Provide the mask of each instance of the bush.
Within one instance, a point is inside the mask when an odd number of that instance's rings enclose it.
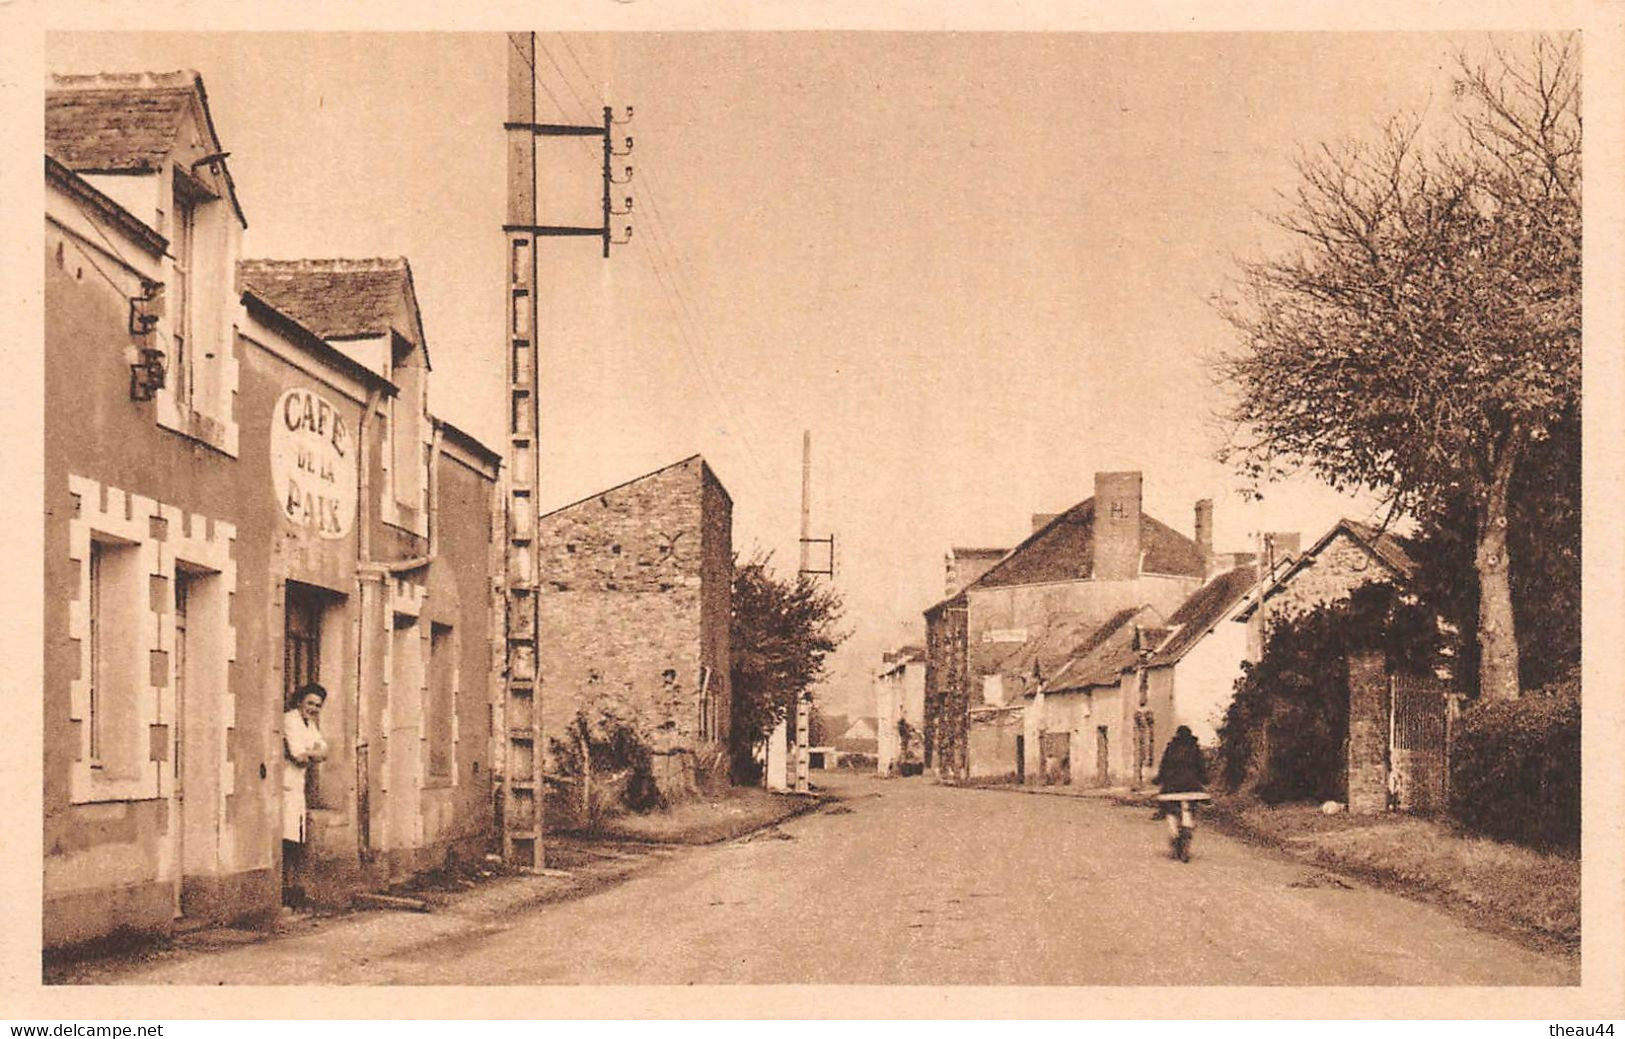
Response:
[[[590,759],[590,782],[599,789],[593,793],[592,817],[600,813],[600,795],[613,791],[619,804],[634,811],[645,811],[662,806],[665,800],[655,781],[651,747],[636,725],[603,707],[589,714],[587,709],[580,710],[566,727],[563,738],[554,737],[549,740],[555,780],[578,788],[584,773],[583,748]]]
[[[1248,788],[1265,802],[1346,800],[1348,713],[1347,657],[1351,651],[1368,647],[1385,652],[1391,667],[1417,671],[1429,669],[1438,649],[1438,631],[1430,613],[1403,600],[1386,584],[1370,584],[1356,590],[1348,599],[1273,623],[1261,660],[1246,665],[1219,733],[1218,773],[1229,790]]]
[[[1465,826],[1485,835],[1541,848],[1578,848],[1580,837],[1580,685],[1577,672],[1513,701],[1482,702],[1470,708],[1461,719],[1455,735],[1451,761],[1451,810]]]

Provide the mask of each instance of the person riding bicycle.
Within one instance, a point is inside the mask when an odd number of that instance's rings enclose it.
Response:
[[[1181,725],[1176,731],[1163,752],[1158,771],[1153,779],[1161,794],[1192,793],[1205,791],[1206,764],[1196,739],[1188,726]],[[1167,821],[1171,837],[1178,837],[1180,811],[1176,802],[1161,799],[1158,811]]]

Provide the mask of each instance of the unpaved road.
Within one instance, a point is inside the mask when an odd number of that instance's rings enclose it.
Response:
[[[886,781],[851,775],[827,779],[844,802],[729,845],[661,852],[622,883],[577,899],[544,905],[527,899],[524,877],[430,915],[375,912],[334,920],[308,933],[119,965],[88,965],[69,980],[137,984],[369,984],[700,983],[1196,985],[1576,985],[1578,959],[1544,955],[1465,926],[1439,910],[1366,888],[1324,883],[1324,875],[1260,849],[1202,830],[1188,866],[1167,858],[1165,830],[1144,811],[1094,800],[939,787],[924,779]]]

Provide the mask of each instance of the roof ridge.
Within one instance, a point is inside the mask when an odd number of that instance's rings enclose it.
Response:
[[[192,90],[200,76],[195,69],[185,68],[159,72],[148,70],[124,72],[66,73],[49,73],[49,90],[53,88],[60,91],[119,90]]]
[[[583,504],[594,499],[656,476],[698,459],[702,465],[707,465],[701,453],[697,452],[676,461],[623,481],[612,486],[595,491],[577,500],[542,513],[537,519],[546,518]]]
[[[410,262],[403,256],[389,257],[339,257],[290,259],[245,257],[238,261],[241,265],[274,266],[295,270],[307,270],[339,273],[405,270]]]

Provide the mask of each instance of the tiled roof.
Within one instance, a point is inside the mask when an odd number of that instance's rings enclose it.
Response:
[[[413,316],[402,312],[404,308],[415,305],[411,300],[410,270],[404,257],[372,259],[274,260],[242,260],[237,267],[242,288],[251,290],[327,340],[359,338],[386,335],[393,329],[414,339]]]
[[[1183,603],[1169,619],[1169,626],[1177,629],[1167,643],[1159,647],[1151,661],[1152,667],[1175,663],[1220,621],[1226,612],[1239,602],[1253,586],[1256,579],[1256,569],[1251,566],[1241,566],[1225,572],[1207,583]]]
[[[1031,536],[969,587],[980,588],[1084,579],[1092,577],[1094,498],[1089,498],[1062,513]],[[1147,514],[1142,513],[1140,533],[1144,572],[1201,577],[1205,571],[1201,555],[1195,543]]]
[[[1140,610],[1137,605],[1119,611],[1103,619],[1098,615],[1073,612],[1053,614],[1045,618],[1045,627],[998,666],[1001,672],[1031,678],[1036,670],[1039,680],[1051,679],[1070,661],[1088,653],[1114,630]]]
[[[202,150],[221,160],[208,168],[217,173],[239,222],[247,225],[211,114],[202,78],[194,70],[162,73],[130,73],[51,76],[45,95],[45,152],[65,167],[79,173],[115,172],[120,173],[157,172],[180,143],[179,130],[194,105],[201,116]],[[181,158],[202,159],[194,150]]]
[[[1121,610],[1094,632],[1065,665],[1042,687],[1044,692],[1049,693],[1116,684],[1123,670],[1133,666],[1138,661],[1139,653],[1135,645],[1135,621],[1162,621],[1149,606]]]
[[[1379,528],[1360,522],[1346,519],[1341,522],[1385,562],[1403,576],[1408,578],[1414,575],[1417,565],[1407,550],[1404,540]]]
[[[45,151],[75,171],[156,171],[174,148],[177,131],[199,88],[195,72],[54,76],[45,96]]]

